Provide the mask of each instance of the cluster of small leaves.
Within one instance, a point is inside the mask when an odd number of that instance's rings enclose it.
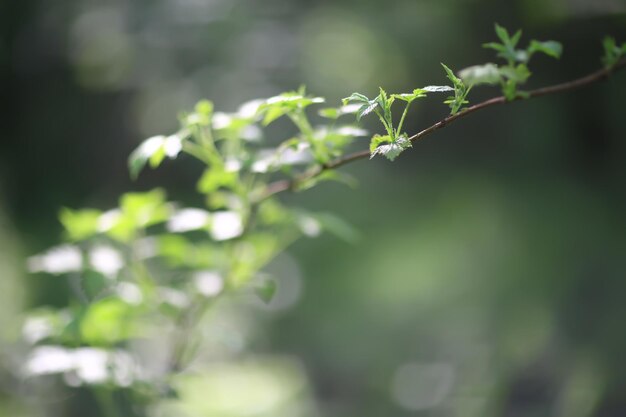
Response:
[[[148,166],[156,168],[167,160],[187,155],[198,160],[201,170],[196,189],[205,198],[203,207],[186,207],[178,202],[168,200],[163,189],[121,195],[118,206],[109,210],[63,208],[59,214],[67,242],[28,259],[30,271],[67,277],[81,304],[57,310],[35,311],[26,321],[23,334],[32,347],[24,372],[30,376],[57,372],[79,384],[130,386],[152,384],[141,371],[118,379],[121,367],[129,368],[133,340],[154,337],[160,332],[150,323],[169,323],[174,327],[182,320],[186,321],[225,295],[233,293],[257,295],[263,302],[270,302],[277,290],[276,283],[261,269],[300,236],[315,237],[326,229],[348,239],[355,237],[349,226],[330,214],[318,214],[287,207],[265,194],[270,183],[278,179],[294,180],[342,153],[354,140],[368,132],[349,124],[338,124],[337,119],[352,112],[349,108],[323,109],[322,114],[332,123],[312,126],[306,111],[309,106],[324,102],[320,97],[308,97],[303,88],[270,98],[250,101],[232,113],[217,112],[210,101],[200,101],[193,110],[180,116],[180,128],[175,134],[154,136],[143,141],[129,157],[129,172],[134,179]],[[283,117],[292,121],[298,133],[273,144],[264,137],[264,127]],[[98,379],[82,374],[80,358],[90,354],[101,359]],[[173,351],[171,372],[184,367],[194,349],[184,344]],[[329,172],[298,184],[298,188],[309,188],[321,180],[346,180]],[[51,368],[42,366],[53,355],[67,357],[66,365]],[[175,339],[167,341],[176,347],[179,342]]]
[[[606,36],[603,41],[604,54],[602,60],[605,67],[609,69],[615,66],[622,58],[626,57],[626,41],[621,45],[617,44],[615,39],[612,37]]]
[[[504,96],[510,101],[519,98],[526,98],[526,93],[518,90],[518,86],[525,83],[531,75],[528,64],[533,55],[541,53],[553,58],[560,58],[562,51],[561,43],[554,41],[543,41],[531,40],[526,49],[519,49],[518,46],[522,33],[520,29],[512,35],[503,27],[496,24],[495,30],[500,42],[492,42],[482,45],[486,48],[497,51],[497,56],[506,61],[506,65],[499,66],[492,63],[469,67],[459,72],[459,76],[467,84],[471,86],[481,84],[500,85]]]
[[[467,97],[471,89],[471,85],[467,86],[462,79],[456,76],[452,70],[442,63],[444,69],[449,80],[453,83],[454,89],[454,96],[448,97],[444,103],[444,104],[448,104],[451,110],[451,114],[455,114],[459,112],[464,105],[469,103]]]
[[[350,96],[343,99],[344,107],[352,103],[357,105],[356,117],[358,121],[364,116],[372,113],[376,114],[386,131],[385,135],[375,134],[370,141],[370,154],[371,158],[378,154],[383,155],[392,162],[401,152],[412,146],[406,133],[402,131],[403,125],[411,103],[417,99],[426,97],[428,92],[443,92],[456,90],[448,86],[427,86],[418,89],[414,89],[412,93],[404,93],[388,95],[381,87],[379,90],[379,95],[373,99],[370,99],[366,96],[360,93],[354,93]],[[405,103],[404,109],[401,117],[396,127],[395,125],[392,113],[392,104],[397,100],[401,101]]]

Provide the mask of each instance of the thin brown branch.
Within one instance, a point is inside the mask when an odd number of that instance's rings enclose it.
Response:
[[[369,150],[362,150],[341,157],[326,163],[314,170],[306,173],[300,177],[289,180],[287,179],[277,181],[269,184],[262,196],[261,200],[284,191],[296,189],[298,184],[304,181],[315,177],[327,170],[335,169],[355,161],[368,158],[370,154]],[[601,69],[585,76],[571,81],[540,88],[527,92],[527,97],[532,98],[575,90],[604,80],[610,77],[614,72],[626,68],[626,60],[622,60],[612,67]],[[414,142],[425,137],[459,119],[475,112],[491,106],[509,103],[504,96],[498,96],[484,101],[471,106],[454,115],[450,115],[425,129],[415,134],[408,139],[412,142]]]

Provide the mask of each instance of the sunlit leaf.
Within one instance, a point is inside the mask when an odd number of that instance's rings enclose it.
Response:
[[[59,214],[59,218],[64,227],[68,237],[72,240],[82,240],[98,233],[98,224],[101,213],[101,211],[93,209],[88,209],[74,210],[67,208],[62,208]]]
[[[421,90],[429,92],[443,92],[454,91],[454,88],[453,88],[449,86],[426,86],[419,89]]]
[[[137,332],[139,328],[136,318],[136,308],[116,298],[111,297],[96,302],[90,305],[80,323],[80,329],[83,340],[87,343],[97,346],[106,346],[138,336]]]
[[[501,79],[501,75],[497,65],[490,63],[486,63],[488,64],[472,66],[459,71],[459,76],[465,84],[470,85],[488,84],[489,85],[498,84]]]
[[[411,147],[411,142],[404,136],[399,137],[394,140],[388,136],[381,136],[377,135],[372,138],[370,145],[370,159],[377,155],[383,155],[392,162],[395,158],[407,148]]]
[[[379,103],[377,102],[368,102],[368,103],[361,106],[357,112],[356,117],[359,121],[362,117],[367,115],[373,111],[378,107]]]
[[[532,54],[536,52],[540,52],[554,58],[560,58],[562,51],[562,47],[561,43],[554,41],[547,41],[541,42],[536,40],[532,40],[528,49],[528,53]]]

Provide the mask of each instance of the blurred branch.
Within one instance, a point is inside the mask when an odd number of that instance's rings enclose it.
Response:
[[[295,190],[299,183],[316,177],[325,171],[335,169],[355,161],[368,158],[371,152],[367,149],[349,154],[319,166],[316,170],[304,174],[300,177],[293,180],[280,180],[269,184],[260,200],[264,199],[287,190]],[[571,81],[558,84],[529,91],[525,99],[560,93],[575,90],[607,79],[615,72],[626,68],[626,60],[621,60],[613,66],[609,68],[604,68],[582,77]],[[450,115],[427,128],[413,135],[408,139],[413,143],[429,135],[438,130],[463,117],[475,112],[491,106],[509,103],[510,101],[503,96],[499,96],[484,101],[469,107],[456,114]],[[511,101],[521,100],[517,98]]]

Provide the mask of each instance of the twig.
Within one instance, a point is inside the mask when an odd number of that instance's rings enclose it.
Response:
[[[369,150],[362,150],[341,157],[321,165],[316,169],[301,176],[293,179],[289,179],[279,180],[269,184],[262,195],[259,201],[263,200],[273,195],[290,190],[295,190],[298,184],[304,181],[317,177],[323,172],[328,170],[335,169],[355,161],[368,158],[370,154]],[[626,68],[626,60],[622,60],[610,68],[604,68],[582,77],[571,81],[546,87],[540,88],[527,92],[527,98],[532,98],[574,90],[602,81],[610,77],[613,72]],[[504,96],[500,96],[492,98],[471,106],[454,115],[450,115],[427,128],[415,134],[408,139],[412,142],[414,142],[425,137],[459,119],[475,112],[491,106],[509,103]]]

